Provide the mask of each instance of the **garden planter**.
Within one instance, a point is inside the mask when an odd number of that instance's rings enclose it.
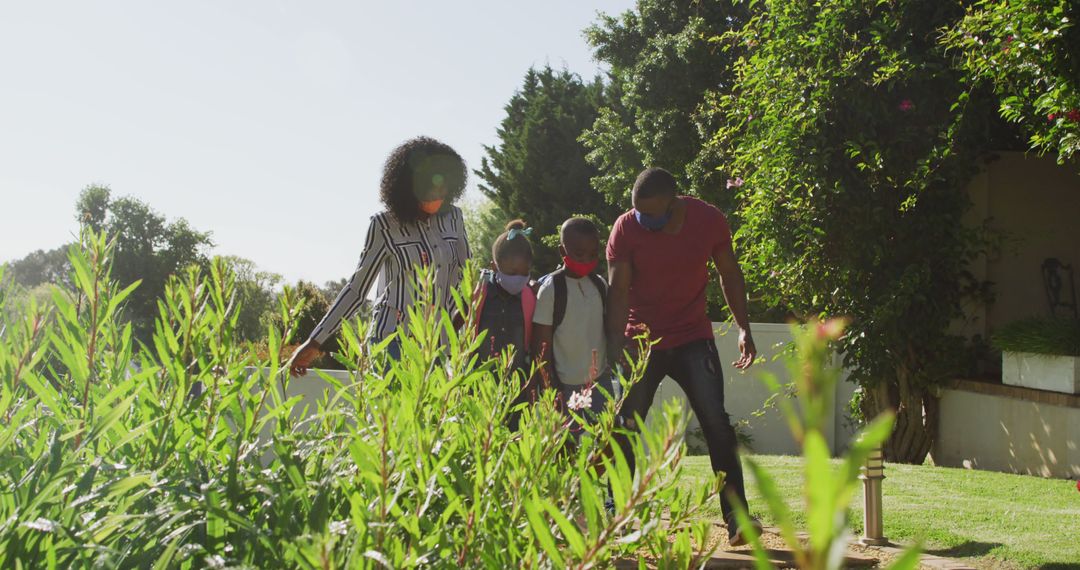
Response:
[[[1080,357],[1003,351],[1003,383],[1011,385],[1072,394],[1080,394]]]

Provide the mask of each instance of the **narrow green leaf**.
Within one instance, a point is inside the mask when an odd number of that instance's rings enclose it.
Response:
[[[565,564],[550,528],[547,522],[541,513],[543,506],[538,506],[536,498],[526,500],[524,505],[531,530],[533,535],[550,558],[556,567],[565,567]]]
[[[570,547],[571,552],[577,557],[583,556],[585,552],[585,543],[580,531],[575,524],[568,519],[556,506],[546,499],[533,498],[540,501],[544,508],[556,523]]]

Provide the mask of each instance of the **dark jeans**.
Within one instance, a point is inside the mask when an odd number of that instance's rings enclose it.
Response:
[[[721,509],[726,522],[733,523],[734,511],[729,495],[733,494],[745,506],[746,500],[743,473],[738,455],[736,434],[724,407],[724,380],[717,351],[712,339],[701,339],[668,349],[652,351],[642,380],[631,387],[620,414],[625,418],[633,419],[635,414],[645,419],[661,380],[668,375],[675,380],[684,391],[704,434],[713,470],[726,473],[725,484],[721,497]],[[627,451],[626,455],[633,469],[633,456]],[[625,441],[622,449],[628,450]]]

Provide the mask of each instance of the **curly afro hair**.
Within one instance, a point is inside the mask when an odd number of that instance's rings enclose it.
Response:
[[[401,223],[411,223],[421,219],[422,212],[418,201],[442,197],[444,201],[442,212],[463,194],[467,178],[467,170],[463,159],[453,148],[432,138],[421,136],[405,141],[392,151],[385,162],[380,187],[380,198],[386,209]]]

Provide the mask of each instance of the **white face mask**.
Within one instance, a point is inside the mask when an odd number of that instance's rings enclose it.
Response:
[[[512,294],[516,295],[520,293],[528,283],[529,279],[529,275],[509,275],[496,271],[495,276],[495,280],[503,289]]]

